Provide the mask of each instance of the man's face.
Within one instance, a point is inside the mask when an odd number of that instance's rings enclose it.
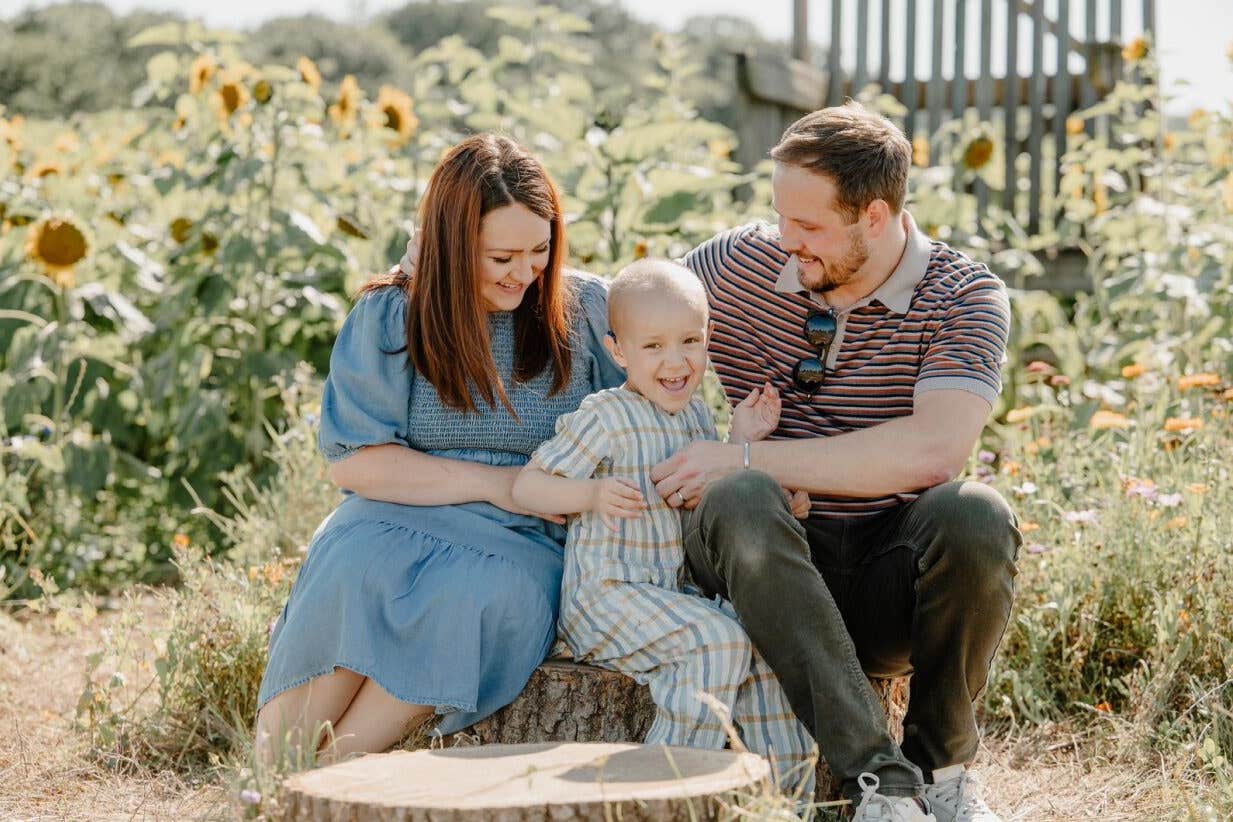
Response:
[[[829,177],[796,166],[777,163],[772,178],[773,205],[779,216],[778,224],[784,248],[798,258],[801,284],[811,292],[825,293],[855,281],[865,272],[861,270],[870,255],[861,221],[852,224],[834,207],[837,192],[835,185]]]

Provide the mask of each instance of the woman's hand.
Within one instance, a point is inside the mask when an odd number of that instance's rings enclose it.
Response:
[[[768,382],[761,388],[755,388],[733,411],[728,442],[740,444],[762,440],[777,428],[780,416],[781,402],[777,390]]]
[[[565,524],[566,519],[565,515],[544,513],[527,509],[520,506],[514,501],[512,493],[514,482],[522,469],[518,466],[492,468],[493,477],[491,488],[485,500],[491,504],[512,513],[537,517],[559,524]]]
[[[601,520],[613,531],[618,530],[617,518],[637,518],[646,510],[647,506],[639,486],[631,481],[614,477],[610,477],[593,481],[594,485],[591,510],[600,516]]]

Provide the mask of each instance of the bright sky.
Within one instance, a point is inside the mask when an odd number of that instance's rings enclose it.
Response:
[[[1197,105],[1220,108],[1233,100],[1233,64],[1226,52],[1233,47],[1233,0],[1162,0],[1156,3],[1159,32],[1159,52],[1165,89],[1179,97],[1168,109],[1183,112]],[[406,0],[102,0],[117,12],[127,12],[139,7],[169,9],[204,19],[210,25],[246,29],[270,17],[317,12],[338,19],[353,19],[403,5]],[[672,29],[694,14],[729,14],[748,18],[769,38],[788,39],[791,26],[793,0],[609,0],[629,8],[637,15]],[[817,42],[829,42],[829,0],[810,0],[810,38]],[[918,68],[927,70],[930,2],[919,2]],[[1130,37],[1140,31],[1139,2],[1124,0],[1123,32]],[[5,16],[29,6],[46,6],[56,0],[0,0]],[[1082,31],[1082,2],[1071,2],[1072,32]],[[994,25],[994,63],[1004,62],[1004,41]],[[969,25],[969,68],[977,54],[975,25]],[[854,52],[854,32],[847,33],[843,53],[850,58]],[[901,19],[907,0],[892,0],[891,8]],[[845,0],[846,17],[851,22],[855,7],[855,0]],[[1044,0],[1047,15],[1057,8],[1057,0]],[[1020,47],[1021,73],[1025,56],[1030,60],[1030,50]],[[975,15],[978,5],[969,0],[970,15]],[[1029,23],[1025,19],[1020,26],[1024,36]],[[1056,58],[1046,53],[1046,66]],[[870,1],[869,6],[875,9],[881,4]],[[876,30],[876,20],[870,22],[871,31]]]

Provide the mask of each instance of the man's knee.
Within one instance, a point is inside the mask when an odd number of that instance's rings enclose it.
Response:
[[[936,530],[939,546],[946,554],[946,564],[959,578],[993,580],[1007,574],[1013,576],[1021,537],[1017,529],[1015,516],[1007,502],[997,491],[982,483],[970,482],[952,482],[929,490],[917,501],[927,504],[932,527]]]
[[[781,487],[775,479],[764,472],[753,470],[743,470],[715,482],[706,489],[699,504],[697,514],[702,516],[706,525],[721,525],[755,523],[786,507],[786,501]]]

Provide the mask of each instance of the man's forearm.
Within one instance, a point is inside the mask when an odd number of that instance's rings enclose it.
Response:
[[[756,442],[751,445],[751,468],[767,472],[787,488],[806,490],[816,494],[869,498],[930,487],[950,480],[962,470],[963,462],[955,458],[953,449],[935,441],[918,421],[909,416],[868,428],[830,437],[801,440],[780,440]],[[739,468],[742,458],[740,449],[734,446],[731,455]]]

